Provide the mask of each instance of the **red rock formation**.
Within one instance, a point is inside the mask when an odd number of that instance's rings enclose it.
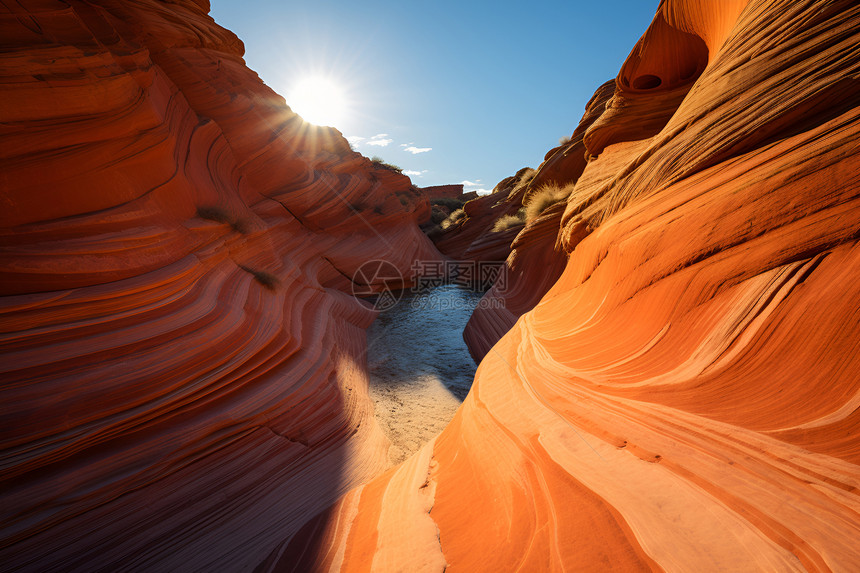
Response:
[[[492,194],[479,197],[464,204],[465,217],[433,237],[436,247],[444,254],[454,259],[480,261],[504,261],[510,253],[510,244],[523,227],[517,226],[504,231],[492,232],[495,222],[506,215],[513,215],[522,208],[522,200],[534,170],[524,167],[514,176],[505,179],[497,184]]]
[[[551,206],[537,219],[526,224],[525,229],[518,228],[509,232],[505,239],[515,233],[515,239],[510,243],[504,276],[485,295],[473,314],[464,332],[464,338],[473,358],[478,364],[497,341],[513,327],[519,317],[534,307],[560,277],[567,262],[567,253],[560,245],[560,221],[567,201]],[[583,141],[585,132],[600,116],[613,93],[614,81],[603,84],[587,104],[585,114],[568,142],[547,152],[543,163],[520,191],[510,197],[513,205],[527,203],[537,190],[548,184],[563,186],[574,185],[582,174],[586,166],[586,149]],[[499,233],[485,233],[473,241],[465,255],[475,252],[484,241],[502,238]],[[477,226],[467,219],[462,224],[472,223],[474,233]]]
[[[385,468],[387,443],[373,420],[364,371],[365,329],[375,314],[348,294],[355,269],[366,259],[389,259],[405,274],[414,260],[439,257],[415,223],[430,216],[427,198],[412,189],[409,180],[354,153],[338,132],[305,124],[243,64],[241,41],[209,19],[207,2],[42,1],[0,3],[0,148],[3,209],[0,213],[0,405],[0,569],[41,571],[148,570],[250,570],[280,541],[349,489]]]
[[[860,50],[860,7],[853,1],[774,0],[753,2],[666,0],[618,76],[613,97],[582,137],[589,156],[562,218],[562,243],[571,255],[562,276],[533,310],[523,315],[480,364],[473,389],[449,427],[419,455],[349,494],[303,532],[324,541],[324,551],[312,551],[299,536],[270,563],[286,564],[300,553],[302,566],[331,565],[347,570],[497,571],[600,570],[747,571],[856,571],[860,566],[860,280]]]
[[[420,188],[430,199],[438,198],[444,198],[459,199],[464,193],[464,186],[461,184],[451,184],[449,185],[439,185]]]
[[[463,336],[469,350],[476,363],[480,362],[491,348],[513,327],[519,317],[533,308],[560,277],[566,265],[568,256],[558,243],[559,225],[566,203],[562,202],[549,207],[538,219],[527,224],[525,228],[511,231],[517,234],[510,246],[511,251],[505,263],[505,270],[501,279],[496,282],[484,296],[467,323]]]

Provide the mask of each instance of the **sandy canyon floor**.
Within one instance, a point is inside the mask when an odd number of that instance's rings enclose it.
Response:
[[[395,306],[381,313],[368,331],[368,360],[370,379],[370,395],[374,402],[376,417],[390,441],[389,461],[392,466],[401,463],[446,426],[469,391],[476,367],[462,338],[463,329],[482,294],[447,284],[426,294],[411,293],[407,290]]]

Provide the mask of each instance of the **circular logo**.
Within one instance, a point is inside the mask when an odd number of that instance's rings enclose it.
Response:
[[[355,272],[352,279],[352,292],[355,297],[365,299],[370,299],[375,310],[382,311],[388,310],[398,303],[402,295],[403,278],[398,268],[388,261],[380,260],[371,260],[362,264]]]

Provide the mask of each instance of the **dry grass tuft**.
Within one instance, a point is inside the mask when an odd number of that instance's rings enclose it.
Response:
[[[402,168],[396,165],[387,162],[379,156],[373,156],[370,161],[376,165],[377,165],[402,174]]]
[[[440,224],[447,219],[448,215],[446,212],[437,206],[433,206],[431,212],[431,222],[436,225]]]
[[[455,223],[462,219],[466,216],[464,209],[458,209],[453,212],[444,220],[440,224],[441,229],[447,229]]]
[[[516,182],[508,196],[511,197],[517,194],[528,187],[538,172],[531,168],[522,168],[515,176]]]
[[[499,218],[494,224],[491,232],[502,232],[519,226],[523,226],[525,222],[520,212],[515,215],[505,215]]]
[[[574,185],[568,185],[561,187],[554,183],[550,183],[542,186],[527,198],[525,204],[525,221],[531,222],[540,216],[546,209],[555,204],[566,200],[569,196],[573,189]]]

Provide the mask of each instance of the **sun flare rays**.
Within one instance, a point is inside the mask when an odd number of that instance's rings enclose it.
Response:
[[[287,97],[287,104],[307,122],[315,125],[336,127],[342,125],[347,117],[348,107],[346,98],[342,87],[335,81],[330,78],[318,75],[305,77],[298,80],[288,92]]]

